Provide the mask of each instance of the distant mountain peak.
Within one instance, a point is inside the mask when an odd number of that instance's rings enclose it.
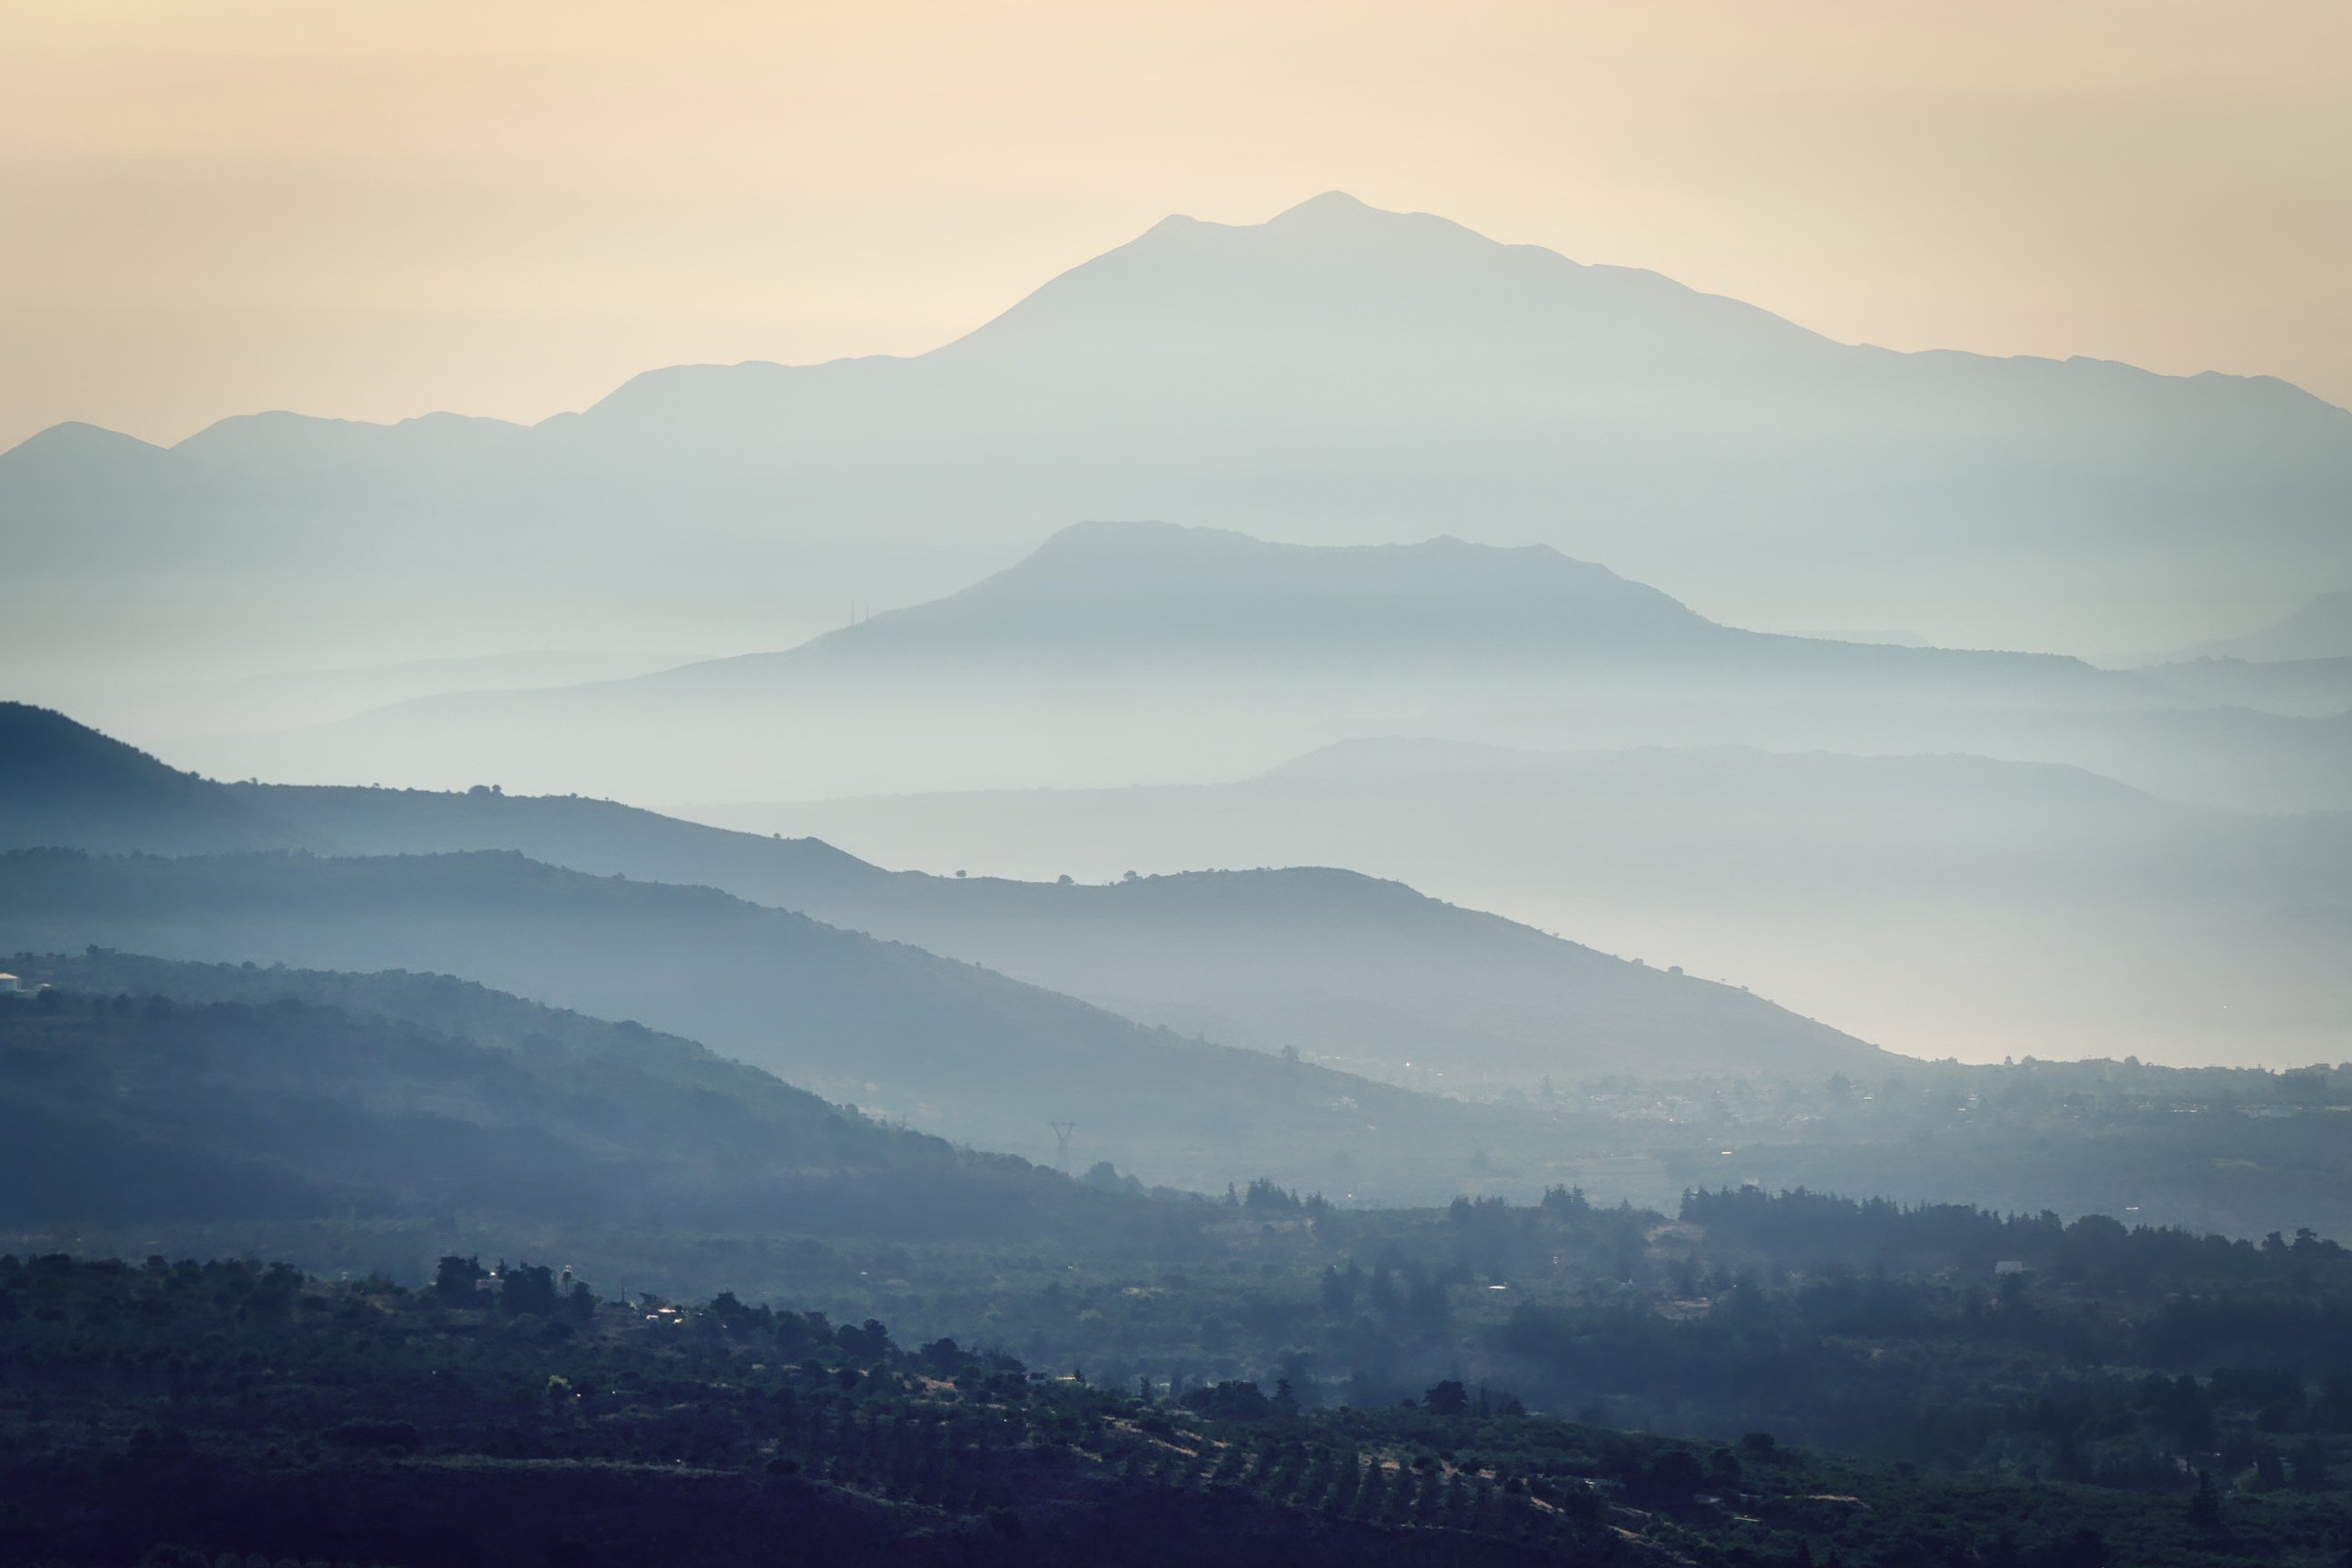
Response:
[[[1488,247],[1500,248],[1500,244],[1459,225],[1427,213],[1399,211],[1375,206],[1345,191],[1335,189],[1307,198],[1258,223],[1213,222],[1188,214],[1170,214],[1121,249],[1147,244],[1155,235],[1177,237],[1207,234],[1222,236],[1296,236],[1318,234],[1362,239],[1411,226],[1438,226],[1473,238]]]
[[[18,662],[174,671],[194,637],[242,663],[323,666],[364,626],[414,656],[499,616],[551,643],[607,634],[614,604],[681,643],[770,646],[837,625],[841,605],[931,599],[1009,558],[1047,518],[1167,515],[1331,542],[1433,534],[1552,542],[1749,625],[1916,625],[1942,643],[2063,649],[2175,647],[2187,628],[2352,581],[2352,416],[2269,382],[2167,377],[2090,361],[2013,360],[1841,344],[1759,309],[1639,268],[1592,263],[1328,191],[1253,225],[1173,218],[1052,279],[976,331],[932,352],[802,365],[680,366],[639,376],[588,410],[528,428],[451,416],[382,426],[278,416],[231,420],[164,451],[68,426],[0,458],[0,518],[16,523],[0,587],[0,637]]]
[[[1406,216],[1386,209],[1377,208],[1345,191],[1333,189],[1310,197],[1276,215],[1265,226],[1297,226],[1309,224],[1360,224],[1370,221],[1398,218]]]
[[[81,421],[67,421],[47,427],[0,452],[0,460],[18,468],[45,463],[66,468],[81,462],[128,462],[160,455],[165,449],[126,434]]]
[[[1331,368],[1345,363],[1384,377],[1422,355],[1487,364],[1624,364],[1645,373],[1662,361],[1729,362],[1831,351],[1829,341],[1756,307],[1699,292],[1646,269],[1585,265],[1541,246],[1505,243],[1430,212],[1390,212],[1333,189],[1252,225],[1168,217],[1136,238],[1053,278],[988,323],[925,358],[1071,374],[1080,367],[1158,363],[1163,374],[1184,376],[1211,366],[1221,378],[1238,363]]]
[[[1346,191],[1335,188],[1312,196],[1276,215],[1276,221],[1311,215],[1329,213],[1367,213],[1379,211]]]

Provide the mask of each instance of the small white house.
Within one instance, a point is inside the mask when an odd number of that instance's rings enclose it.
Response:
[[[0,995],[20,994],[23,988],[18,977],[11,973],[0,973]]]

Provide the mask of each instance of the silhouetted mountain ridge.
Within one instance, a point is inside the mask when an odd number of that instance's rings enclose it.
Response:
[[[314,841],[212,782],[169,767],[148,754],[100,734],[53,710],[14,702],[0,702],[0,848],[56,845],[101,851],[142,850],[163,854],[295,847]]]
[[[1155,1035],[1116,1016],[979,969],[702,889],[585,877],[505,853],[339,859],[296,855],[117,858],[36,850],[0,857],[0,948],[58,952],[92,944],[199,962],[251,961],[331,969],[400,968],[449,973],[600,1016],[632,1018],[693,1037],[802,1086],[983,1147],[1035,1148],[1052,1115],[1079,1116],[1146,1172],[1198,1185],[1234,1179],[1220,1154],[1198,1149],[1196,1122],[1267,1106],[1275,1059]],[[1311,1114],[1307,1106],[1278,1095],[1266,1115]],[[1189,1097],[1171,1117],[1163,1100],[1181,1084]]]
[[[96,950],[68,960],[19,954],[11,966],[68,994],[41,1005],[0,1001],[2,1137],[0,1223],[34,1227],[166,1220],[212,1222],[466,1213],[597,1225],[743,1226],[900,1238],[1018,1234],[1111,1222],[1136,1206],[1008,1157],[972,1154],[927,1136],[877,1125],[679,1037],[532,1004],[444,975],[186,963]]]
[[[215,857],[97,857],[55,849],[0,854],[0,950],[60,953],[97,946],[200,963],[248,962],[323,969],[401,969],[453,974],[556,1005],[684,1034],[819,1094],[976,1147],[1045,1154],[1048,1121],[1071,1119],[1086,1128],[1086,1163],[1106,1159],[1151,1183],[1210,1191],[1257,1176],[1315,1187],[1345,1171],[1358,1198],[1427,1202],[1472,1180],[1461,1152],[1488,1147],[1545,1148],[1547,1120],[1530,1112],[1437,1098],[1299,1060],[1179,1037],[971,965],[699,889],[589,877],[503,852],[376,858],[327,858],[282,853]],[[1853,1062],[1899,1069],[1904,1063],[1853,1044]]]
[[[735,670],[784,668],[796,659],[849,665],[862,659],[930,658],[1009,662],[1068,656],[1088,662],[1179,657],[1200,661],[1257,661],[1272,657],[1318,667],[1335,661],[1439,664],[1570,653],[1604,658],[1748,639],[1700,617],[1662,593],[1539,544],[1501,549],[1446,537],[1409,544],[1315,548],[1273,543],[1230,531],[1149,521],[1097,521],[1064,528],[1016,564],[947,598],[879,615],[793,650],[716,661]],[[698,665],[639,679],[671,687],[696,679]]]
[[[506,850],[587,874],[677,885],[643,895],[649,901],[710,889],[992,968],[1137,1019],[1271,1052],[1287,1047],[1384,1075],[1413,1060],[1457,1083],[1600,1074],[1820,1073],[1885,1058],[1861,1042],[1735,990],[1638,965],[1347,870],[1319,868],[1205,872],[1089,887],[889,873],[822,842],[728,832],[594,799],[304,786],[216,785],[184,780],[278,827],[277,847],[375,856]],[[108,829],[106,847],[142,848],[135,817]],[[158,763],[119,747],[114,760],[133,774],[162,771]],[[530,885],[542,867],[516,866],[500,884]],[[180,844],[196,851],[247,847],[234,842]],[[334,967],[367,962],[337,948]]]
[[[407,853],[503,847],[586,871],[722,887],[736,895],[973,962],[1150,1023],[1270,1051],[1287,1047],[1384,1077],[1416,1060],[1456,1083],[1596,1073],[1822,1072],[1877,1055],[1849,1037],[1736,990],[1633,964],[1509,921],[1435,901],[1405,886],[1330,868],[1203,871],[1089,886],[887,872],[816,841],[734,834],[605,803],[550,798],[274,786],[239,787],[289,819],[370,853]]]
[[[956,866],[1016,878],[1066,871],[1087,879],[1180,866],[1335,862],[1623,953],[1747,983],[1787,1007],[1916,1056],[2133,1056],[2179,1063],[2335,1060],[2334,1021],[2352,1011],[2352,980],[2339,952],[2352,928],[2352,813],[2228,813],[2178,805],[2074,766],[1941,754],[1858,755],[1720,745],[1541,752],[1421,738],[1342,742],[1248,777],[1215,784],[1118,788],[948,792],[693,810],[703,821],[819,834],[894,865]],[[2076,748],[2115,739],[2105,718],[2052,716]],[[2347,721],[2267,721],[2342,739]],[[2213,766],[2248,759],[2245,747],[2220,744]]]
[[[0,505],[13,564],[0,589],[18,649],[171,659],[202,623],[223,650],[274,668],[352,662],[341,628],[399,629],[426,656],[494,613],[524,642],[588,647],[615,605],[630,605],[656,642],[743,647],[801,640],[856,602],[912,604],[972,581],[1049,519],[1159,516],[1316,542],[1381,542],[1452,531],[1497,543],[1545,542],[1667,587],[1721,619],[1759,625],[1915,625],[1947,644],[2084,648],[2174,646],[2319,581],[2352,581],[2352,546],[2335,524],[2352,485],[2352,416],[2273,380],[2158,376],[2114,363],[1893,352],[1836,343],[1759,310],[1631,268],[1584,266],[1535,247],[1501,245],[1429,216],[1386,214],[1330,195],[1260,226],[1171,222],[1049,282],[993,321],[928,354],[803,366],[679,367],[639,376],[589,410],[526,427],[442,415],[377,427],[272,414],[226,421],[166,452],[43,437],[0,458]],[[45,595],[103,570],[114,591],[77,622],[45,611]],[[197,566],[217,591],[202,605],[174,595]],[[300,606],[322,598],[347,609],[323,625]],[[460,547],[469,566],[459,581],[437,568]]]

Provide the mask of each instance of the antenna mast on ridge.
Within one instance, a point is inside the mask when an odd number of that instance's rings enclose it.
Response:
[[[1072,1121],[1056,1121],[1048,1122],[1057,1140],[1057,1169],[1066,1176],[1069,1173],[1069,1141],[1076,1124]]]

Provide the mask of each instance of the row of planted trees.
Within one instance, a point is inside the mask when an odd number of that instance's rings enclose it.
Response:
[[[1124,1402],[1077,1384],[1030,1390],[1024,1399],[945,1405],[917,1393],[881,1392],[870,1384],[855,1390],[780,1391],[763,1399],[747,1425],[773,1448],[769,1473],[833,1482],[927,1506],[977,1514],[1013,1496],[1034,1496],[1041,1467],[1066,1466],[1073,1479],[1122,1478],[1129,1483],[1234,1492],[1270,1505],[1373,1526],[1443,1530],[1542,1544],[1595,1546],[1601,1504],[1587,1484],[1572,1479],[1503,1477],[1421,1455],[1400,1462],[1377,1449],[1318,1442],[1296,1431],[1237,1429],[1226,1439],[1183,1429],[1147,1408],[1139,1426]],[[974,1377],[973,1391],[1003,1392]]]
[[[1589,1542],[1601,1510],[1597,1498],[1582,1482],[1508,1479],[1446,1465],[1427,1455],[1402,1462],[1350,1446],[1330,1447],[1269,1433],[1252,1442],[1139,1445],[1124,1461],[1129,1476],[1168,1486],[1234,1489],[1277,1506],[1310,1510],[1365,1524],[1449,1530],[1513,1540]]]

